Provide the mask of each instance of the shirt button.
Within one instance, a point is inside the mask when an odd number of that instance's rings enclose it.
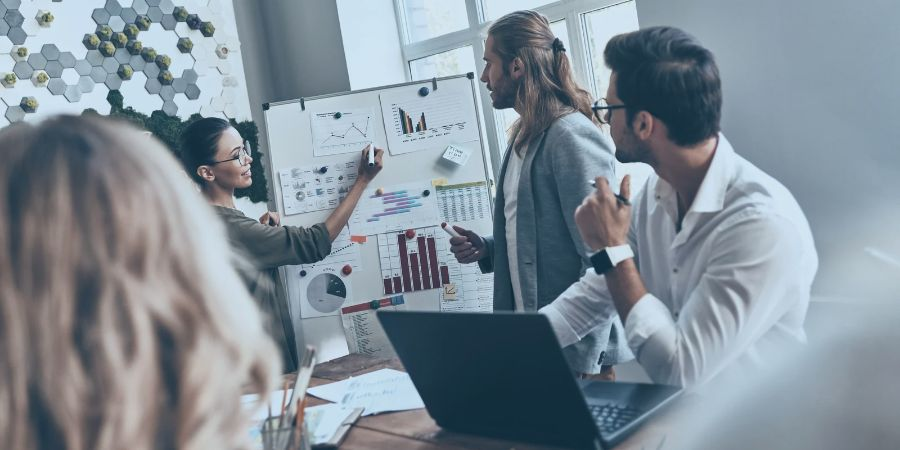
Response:
[[[679,270],[677,267],[675,268],[673,268],[673,273],[676,273],[677,274]]]

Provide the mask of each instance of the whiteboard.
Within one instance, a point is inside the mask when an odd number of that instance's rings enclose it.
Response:
[[[403,293],[404,308],[412,310],[445,310],[460,307],[452,292],[445,293],[446,267],[434,268],[434,254],[443,262],[450,258],[448,235],[437,227],[445,220],[486,235],[492,233],[493,211],[492,181],[489,153],[478,108],[474,75],[470,74],[302,99],[264,105],[266,132],[270,146],[265,157],[272,173],[270,192],[285,225],[308,226],[324,221],[333,209],[336,194],[356,169],[350,165],[369,141],[385,149],[384,168],[373,181],[350,221],[349,231],[333,243],[332,252],[340,250],[349,261],[357,258],[350,275],[342,273],[342,266],[289,266],[282,269],[295,327],[304,344],[315,345],[322,361],[345,355],[349,351],[340,314],[325,312],[342,300],[341,308],[370,302]],[[374,210],[380,206],[369,194],[386,196],[393,192],[406,192],[419,199],[407,203],[423,207],[407,217],[378,215]],[[329,300],[320,304],[309,299],[330,281],[346,284],[346,289],[333,290]],[[405,229],[393,230],[400,223],[419,226],[403,251]],[[457,163],[443,158],[450,144]],[[357,242],[362,231],[373,232],[362,245]],[[472,280],[474,265],[465,266],[466,280]],[[418,261],[413,253],[421,248],[429,255]],[[325,189],[305,190],[315,183],[324,183]],[[389,252],[408,252],[408,255],[389,257]],[[483,277],[477,286],[486,289]],[[470,291],[461,298],[473,299]],[[326,166],[324,175],[315,171]],[[431,206],[438,205],[436,217]],[[459,155],[468,151],[468,159]],[[488,302],[493,292],[486,292]]]

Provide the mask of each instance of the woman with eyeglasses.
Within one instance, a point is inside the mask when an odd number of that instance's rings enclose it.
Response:
[[[251,159],[247,145],[237,130],[225,120],[218,118],[204,118],[191,123],[182,134],[180,153],[182,164],[226,226],[232,245],[242,252],[257,270],[256,274],[245,274],[245,282],[267,316],[267,329],[281,348],[285,372],[296,371],[298,366],[297,343],[287,301],[287,295],[278,270],[280,266],[312,263],[322,260],[330,253],[332,242],[344,227],[367,185],[382,169],[383,150],[377,149],[375,153],[375,166],[368,166],[367,150],[362,149],[357,180],[345,198],[324,222],[305,227],[281,226],[278,213],[266,212],[258,221],[247,217],[234,206],[234,190],[248,187],[252,184]]]

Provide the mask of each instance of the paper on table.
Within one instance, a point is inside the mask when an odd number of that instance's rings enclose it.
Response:
[[[391,411],[398,411],[424,408],[424,404],[409,377],[406,373],[390,369],[383,369],[331,384],[309,388],[308,393],[317,397],[338,403],[347,408],[364,407],[365,411],[363,415],[369,415]]]
[[[325,400],[336,403],[340,401],[346,391],[346,385],[352,378],[346,380],[340,381],[318,386],[308,388],[307,393]]]
[[[338,404],[327,404],[313,407],[307,407],[305,410],[305,421],[307,428],[312,433],[310,441],[312,445],[324,444],[331,440],[335,435],[340,427],[354,410],[351,408],[345,408]]]

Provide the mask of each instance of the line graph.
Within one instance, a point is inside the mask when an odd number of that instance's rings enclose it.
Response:
[[[375,142],[376,136],[376,117],[374,108],[358,108],[349,110],[311,112],[310,117],[315,156],[326,156],[360,151],[370,143]]]
[[[371,117],[366,117],[366,121],[364,126],[361,130],[354,121],[344,132],[339,134],[333,132],[319,145],[334,144],[335,142],[346,143],[346,139],[351,139],[354,137],[348,135],[354,134],[358,134],[360,138],[364,139],[368,137],[369,126],[371,121]]]

